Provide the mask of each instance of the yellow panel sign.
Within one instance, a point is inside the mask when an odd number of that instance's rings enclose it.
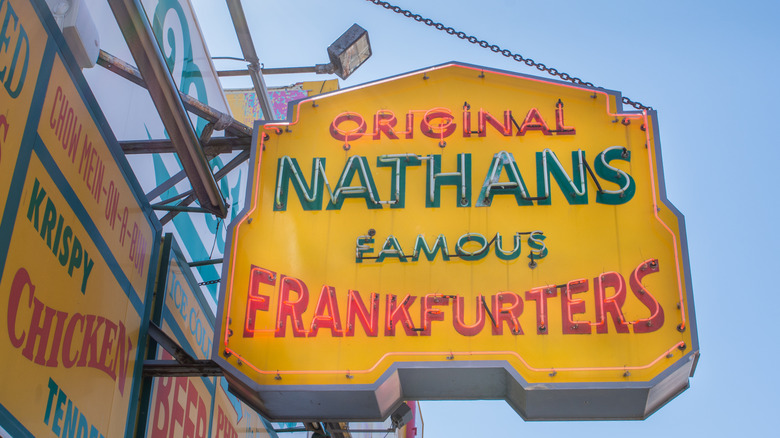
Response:
[[[284,409],[316,417],[349,418],[351,408],[380,419],[400,398],[505,398],[526,418],[574,418],[584,414],[552,407],[555,400],[566,397],[596,397],[586,418],[643,418],[685,387],[698,355],[682,216],[665,200],[654,111],[623,113],[619,94],[454,63],[298,102],[291,123],[262,125],[254,158],[254,180],[247,209],[233,225],[215,353],[235,377],[233,384],[247,386],[260,395],[256,405],[273,418],[292,415]],[[634,403],[577,391],[584,382],[609,393],[642,388]],[[306,387],[322,391],[330,405],[319,409],[295,407]],[[345,401],[366,388],[374,396],[374,407]],[[466,382],[476,377],[501,389],[475,389]],[[530,402],[541,389],[551,393],[546,401]],[[658,392],[661,381],[674,390]]]
[[[6,377],[0,387],[0,427],[14,436],[130,436],[135,424],[149,306],[147,295],[154,283],[160,227],[142,193],[85,82],[46,5],[42,0],[0,0],[0,117],[0,288],[0,313],[4,322],[0,326],[0,373]]]
[[[150,249],[153,231],[150,227],[141,225],[146,222],[145,215],[135,200],[132,190],[125,182],[119,168],[73,83],[70,79],[60,59],[56,57],[37,130],[66,179],[73,182],[73,189],[91,217],[95,218],[95,224],[113,253],[117,254],[120,265],[139,297],[143,298],[151,255]]]
[[[89,435],[93,429],[102,436],[122,436],[125,430],[127,411],[133,402],[131,396],[141,317],[133,308],[98,247],[34,153],[24,183],[25,196],[17,214],[6,263],[0,286],[0,313],[6,321],[0,343],[4,359],[0,364],[0,372],[5,376],[24,376],[5,379],[0,389],[0,400],[10,414],[24,422],[27,429],[35,436],[44,436],[52,432],[84,428]],[[50,216],[61,226],[49,227]]]

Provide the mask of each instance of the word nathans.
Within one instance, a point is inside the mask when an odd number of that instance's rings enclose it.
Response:
[[[546,237],[541,231],[519,232],[514,234],[511,250],[506,250],[501,233],[497,233],[489,241],[480,233],[467,233],[460,236],[455,242],[454,253],[450,253],[446,236],[439,234],[431,247],[422,234],[418,234],[414,242],[412,254],[405,252],[395,236],[389,235],[375,257],[365,255],[374,252],[374,234],[359,236],[356,241],[356,262],[360,263],[365,259],[372,259],[377,263],[383,262],[386,258],[395,259],[401,262],[411,261],[416,263],[423,254],[428,261],[433,261],[439,253],[443,261],[448,261],[452,258],[459,258],[463,260],[472,261],[480,260],[489,254],[491,246],[495,249],[495,256],[506,261],[515,259],[522,253],[521,238],[527,234],[527,243],[530,249],[528,256],[532,263],[547,256],[548,250],[544,242]]]
[[[28,360],[42,366],[70,368],[74,367],[95,369],[105,374],[117,383],[120,394],[124,395],[129,361],[133,354],[133,343],[122,321],[114,322],[102,316],[92,314],[70,313],[51,307],[40,300],[36,295],[36,287],[26,269],[20,268],[16,273],[11,283],[6,320],[8,334],[11,345],[17,349],[22,348],[21,354]]]
[[[434,322],[450,319],[455,331],[462,336],[477,336],[488,326],[493,336],[503,335],[505,326],[512,335],[523,335],[529,327],[522,328],[519,319],[531,301],[531,312],[535,312],[535,330],[538,335],[545,335],[554,329],[549,326],[549,309],[557,304],[561,315],[562,326],[556,329],[565,335],[575,334],[608,333],[608,319],[612,320],[616,333],[649,333],[660,329],[664,323],[664,311],[658,301],[642,284],[643,277],[660,271],[658,261],[653,258],[642,263],[631,272],[628,283],[634,296],[647,310],[647,317],[631,321],[626,320],[622,310],[628,295],[625,278],[618,272],[602,273],[593,279],[593,300],[589,302],[576,296],[591,289],[588,279],[575,279],[564,284],[542,286],[520,293],[502,291],[487,297],[480,294],[469,306],[475,313],[466,318],[464,314],[466,305],[464,297],[458,295],[430,294],[420,297],[408,294],[402,297],[392,294],[371,293],[365,300],[357,290],[346,290],[346,297],[338,301],[335,288],[327,285],[323,286],[314,306],[309,306],[310,296],[307,285],[300,279],[281,275],[277,284],[277,273],[252,265],[243,326],[243,338],[252,338],[260,334],[287,337],[288,324],[293,337],[317,337],[321,328],[334,337],[354,336],[359,324],[366,336],[395,336],[399,324],[406,336],[431,336]],[[273,327],[257,327],[258,312],[269,312],[271,297],[260,293],[261,284],[279,288],[276,300],[276,313]],[[584,321],[581,316],[590,305],[594,311],[596,321]],[[411,308],[415,302],[419,303],[417,312]]]
[[[376,168],[390,168],[391,195],[382,200],[377,190],[372,170],[366,157],[355,155],[348,158],[333,189],[326,174],[326,158],[312,159],[310,178],[307,182],[296,157],[284,156],[278,160],[273,211],[287,211],[289,187],[291,183],[303,210],[314,211],[322,210],[324,187],[329,198],[326,210],[341,210],[345,198],[363,198],[368,209],[395,208],[404,208],[406,202],[407,168],[425,164],[425,207],[438,209],[441,205],[441,186],[453,186],[457,187],[455,203],[458,207],[470,207],[472,203],[472,162],[470,153],[459,153],[448,167],[458,169],[453,172],[442,172],[442,155],[388,154],[376,156]],[[502,151],[495,154],[484,174],[484,179],[475,203],[475,207],[489,207],[495,196],[502,195],[514,198],[518,206],[551,205],[551,181],[555,180],[570,205],[588,205],[588,175],[599,189],[595,199],[599,204],[620,205],[632,200],[635,190],[635,182],[630,175],[609,163],[618,160],[630,162],[630,152],[622,146],[613,146],[605,149],[595,157],[592,169],[586,159],[585,152],[580,149],[571,152],[572,174],[568,173],[555,152],[548,148],[535,153],[537,195],[532,197],[512,152]],[[599,180],[618,186],[614,189],[604,188]],[[357,175],[360,185],[351,185]],[[502,182],[502,172],[506,175]]]

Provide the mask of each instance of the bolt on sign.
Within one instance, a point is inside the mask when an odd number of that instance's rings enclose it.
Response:
[[[297,102],[290,112],[289,123],[258,124],[251,192],[246,209],[232,225],[214,352],[238,394],[272,419],[382,419],[405,399],[504,399],[525,419],[643,419],[686,388],[698,354],[683,216],[666,200],[655,111],[623,112],[620,93],[461,64],[448,64]]]
[[[154,284],[160,227],[65,42],[44,1],[0,0],[0,158],[0,290],[0,376],[0,427],[13,436],[83,436],[98,437],[131,436],[135,423],[150,300],[148,293]]]

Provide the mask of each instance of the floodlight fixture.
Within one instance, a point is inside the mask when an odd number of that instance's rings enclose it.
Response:
[[[328,47],[327,51],[332,65],[335,69],[334,73],[342,79],[345,79],[361,66],[372,54],[368,35],[367,31],[357,24],[353,24],[350,28]]]
[[[342,79],[346,79],[364,63],[372,54],[370,43],[367,31],[357,24],[354,24],[326,49],[331,63],[304,67],[261,68],[262,74],[283,74],[302,73],[335,74]],[[224,77],[229,76],[243,76],[250,73],[246,70],[226,70],[218,72],[218,76]],[[222,57],[216,57],[213,59],[222,59]]]

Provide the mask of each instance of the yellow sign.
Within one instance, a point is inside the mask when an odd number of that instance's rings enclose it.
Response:
[[[145,322],[149,313],[147,296],[156,275],[150,267],[157,257],[159,228],[132,175],[95,102],[68,49],[57,28],[44,1],[0,0],[0,107],[0,198],[0,313],[4,322],[0,326],[0,372],[5,377],[0,388],[0,427],[15,436],[130,436],[134,429],[145,340]]]
[[[125,178],[106,143],[59,58],[55,58],[38,128],[40,137],[50,150],[53,158],[68,181],[72,181],[73,190],[94,222],[98,232],[103,236],[112,253],[116,254],[124,274],[132,284],[139,299],[143,298],[151,260],[151,247],[154,229],[145,224],[148,220],[134,196],[132,188],[125,182]]]
[[[255,389],[264,405],[258,407],[273,418],[292,415],[286,409],[315,417],[349,418],[353,408],[380,419],[400,398],[505,398],[526,418],[642,418],[687,386],[698,353],[682,217],[665,198],[654,112],[623,112],[619,94],[454,63],[298,102],[291,122],[259,126],[250,201],[232,230],[215,355],[236,377],[234,382]],[[633,403],[576,391],[582,382],[609,393],[629,388],[648,390]],[[303,386],[333,395],[327,408],[296,407]],[[595,397],[591,413],[553,408],[555,399],[576,396]],[[377,400],[376,407],[360,407],[338,392],[358,391],[365,384]],[[465,380],[479,378],[501,389],[476,389]],[[662,382],[675,390],[647,395]],[[549,401],[529,401],[543,388]]]
[[[42,165],[37,155],[33,153],[24,187],[25,198],[18,210],[4,271],[0,285],[0,312],[6,322],[0,341],[0,351],[4,352],[0,367],[2,375],[24,377],[5,379],[0,392],[0,401],[34,436],[43,436],[53,431],[85,428],[87,434],[93,429],[102,436],[122,436],[125,430],[127,409],[134,402],[131,396],[142,315],[136,312],[94,241]],[[53,213],[62,231],[47,227],[47,218]],[[22,397],[18,395],[33,393],[36,397]],[[98,400],[94,394],[103,394]]]

